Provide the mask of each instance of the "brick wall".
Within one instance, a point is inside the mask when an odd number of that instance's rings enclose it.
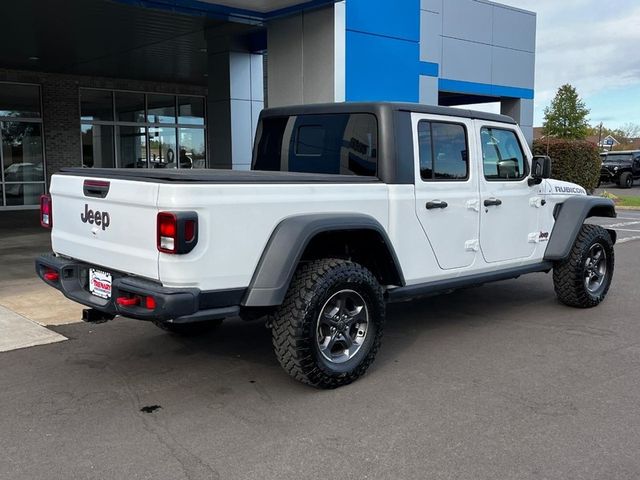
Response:
[[[79,88],[100,88],[191,95],[206,95],[206,86],[141,81],[136,80],[57,74],[0,69],[0,82],[14,82],[40,84],[42,95],[45,159],[48,178],[62,167],[81,166],[81,150],[79,96]]]
[[[49,181],[51,175],[63,167],[72,166],[81,166],[81,147],[78,87],[77,82],[70,78],[62,76],[49,76],[41,84],[45,154],[46,169]]]

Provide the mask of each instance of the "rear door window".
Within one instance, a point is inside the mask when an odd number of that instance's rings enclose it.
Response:
[[[280,117],[270,117],[263,120],[259,128],[252,166],[252,170],[283,171],[368,176],[375,176],[377,172],[378,146],[377,121],[373,114],[323,114]]]
[[[437,180],[459,181],[468,179],[469,175],[467,134],[464,125],[458,124],[423,120],[418,123],[418,131],[421,178],[426,181]]]

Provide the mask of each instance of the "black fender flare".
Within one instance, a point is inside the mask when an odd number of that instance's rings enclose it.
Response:
[[[242,306],[251,307],[277,306],[282,303],[299,262],[310,241],[317,235],[324,232],[370,230],[374,231],[381,236],[392,258],[399,277],[403,286],[405,282],[401,268],[391,242],[385,230],[377,220],[369,215],[353,213],[335,213],[331,214],[310,214],[298,215],[286,218],[279,223],[273,231],[254,272],[250,285],[242,302]]]
[[[563,260],[568,257],[579,232],[586,218],[597,216],[613,218],[617,216],[614,202],[610,199],[600,197],[588,196],[572,196],[556,207],[558,209],[554,214],[556,220],[545,252],[544,259],[548,261],[558,261]]]

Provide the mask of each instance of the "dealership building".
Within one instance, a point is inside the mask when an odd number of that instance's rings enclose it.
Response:
[[[113,0],[11,0],[2,6],[4,41],[0,43],[0,210],[33,209],[46,189],[51,175],[63,167],[168,168],[250,168],[254,133],[260,111],[266,107],[325,102],[362,101],[399,101],[450,106],[497,103],[501,112],[517,120],[528,139],[532,139],[536,13],[484,0]]]

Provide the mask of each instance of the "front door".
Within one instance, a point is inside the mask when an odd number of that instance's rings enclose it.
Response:
[[[529,163],[524,148],[525,140],[516,128],[508,128],[503,124],[496,124],[475,120],[476,132],[480,139],[480,153],[483,163],[479,165],[480,189],[480,243],[483,256],[487,262],[496,262],[525,259],[533,254],[539,240],[538,221],[538,211],[541,199],[537,197],[537,187],[528,185]]]
[[[473,168],[475,158],[475,150],[468,147],[473,144],[474,133],[472,121],[455,117],[431,117],[427,115],[413,114],[413,126],[414,138],[418,139],[415,146],[416,169],[415,180],[416,213],[426,236],[427,242],[434,253],[440,268],[448,270],[467,267],[473,264],[478,254],[479,207],[477,170]]]

